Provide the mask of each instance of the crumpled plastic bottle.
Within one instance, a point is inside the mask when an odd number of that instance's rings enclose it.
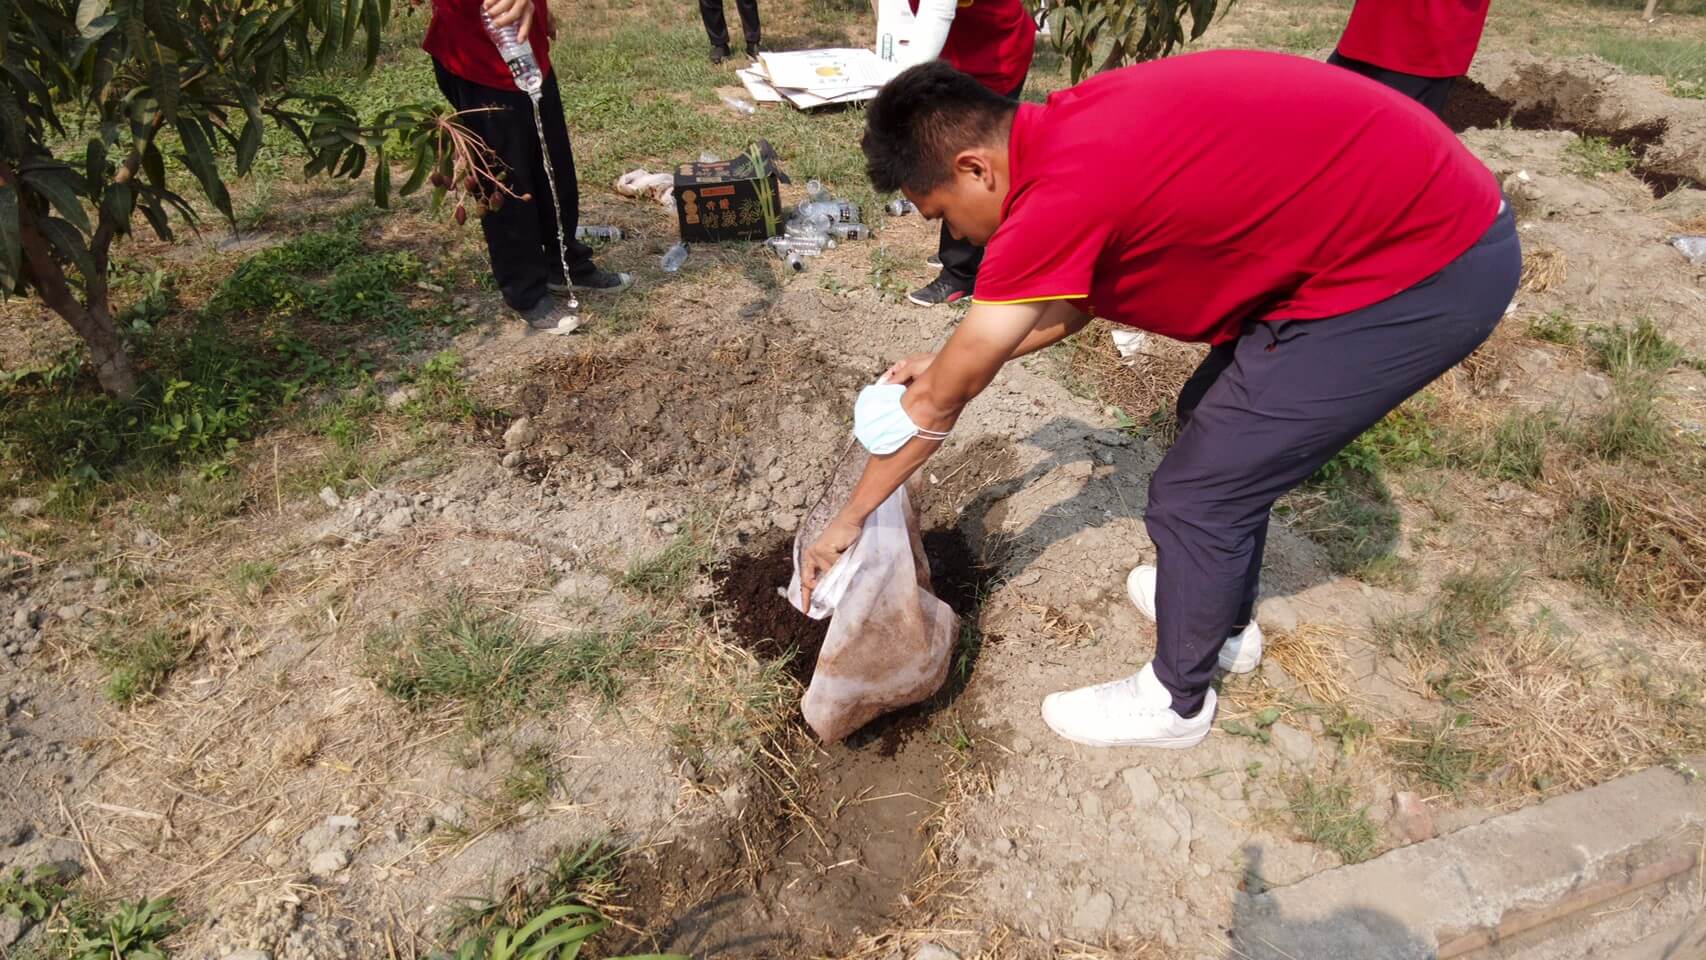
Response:
[[[1672,238],[1671,244],[1694,264],[1706,265],[1706,236],[1690,236],[1686,235]]]
[[[671,273],[678,272],[689,256],[689,248],[686,243],[677,241],[661,258],[661,265],[664,272]]]

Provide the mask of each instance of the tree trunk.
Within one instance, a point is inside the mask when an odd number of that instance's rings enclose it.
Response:
[[[1643,19],[1648,22],[1652,22],[1656,18],[1657,0],[1647,0],[1643,15]]]

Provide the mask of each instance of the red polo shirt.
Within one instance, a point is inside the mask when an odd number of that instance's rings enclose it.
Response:
[[[471,82],[503,90],[515,90],[515,85],[509,70],[486,33],[481,18],[482,0],[433,0],[432,17],[421,47],[452,73]],[[542,71],[548,76],[551,70],[548,35],[547,0],[535,0],[529,43]]]
[[[1024,80],[1032,64],[1037,27],[1021,0],[958,0],[956,13],[940,57],[957,69],[972,76],[989,89],[1002,95],[1013,94]],[[917,14],[918,0],[910,0],[912,11]]]
[[[1249,51],[1219,51],[1179,56],[1106,73],[1050,96],[1046,105],[1020,104],[1009,144],[1010,184],[1001,224],[989,242],[976,284],[975,301],[991,303],[1068,299],[1101,317],[1182,340],[1217,343],[1235,339],[1245,319],[1316,319],[1342,314],[1386,299],[1433,274],[1468,249],[1491,226],[1502,198],[1494,177],[1424,106],[1349,71],[1295,56]]]
[[[1489,8],[1489,0],[1357,0],[1337,50],[1344,56],[1390,70],[1426,77],[1455,77],[1465,75],[1476,52]]]

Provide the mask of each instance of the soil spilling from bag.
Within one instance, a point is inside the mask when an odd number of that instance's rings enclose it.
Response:
[[[1571,122],[1560,116],[1556,103],[1543,102],[1519,109],[1514,103],[1499,96],[1475,80],[1462,76],[1453,84],[1443,117],[1449,128],[1458,134],[1473,128],[1489,129],[1507,123],[1520,130],[1574,131],[1578,136],[1603,138],[1613,146],[1627,148],[1636,160],[1631,170],[1645,183],[1657,199],[1691,183],[1688,178],[1649,170],[1644,161],[1648,149],[1663,138],[1668,128],[1665,120],[1659,119],[1614,129]]]
[[[690,850],[668,851],[633,889],[675,889],[677,896],[634,907],[634,918],[655,937],[634,946],[665,948],[697,956],[788,957],[840,953],[861,935],[879,933],[909,908],[908,893],[924,875],[929,821],[949,794],[952,771],[962,764],[954,743],[959,735],[976,736],[968,720],[953,709],[976,662],[978,607],[997,571],[981,563],[961,530],[940,526],[922,534],[935,592],[968,622],[946,686],[929,701],[878,719],[842,744],[804,748],[788,760],[798,766],[799,791],[791,793],[774,771],[761,779],[778,788],[772,796],[751,798],[751,810],[741,819],[739,836],[705,838]],[[716,574],[716,599],[738,639],[764,661],[786,661],[790,674],[807,684],[828,626],[799,615],[776,590],[792,577],[792,540],[778,536],[760,543]]]

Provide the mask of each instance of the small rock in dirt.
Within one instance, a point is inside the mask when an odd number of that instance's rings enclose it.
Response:
[[[138,548],[146,550],[151,550],[157,547],[162,543],[158,536],[147,530],[140,530],[134,535],[133,542]]]
[[[515,469],[520,467],[524,461],[524,454],[520,451],[510,451],[501,458],[500,465],[506,469]]]
[[[359,822],[356,817],[345,815],[337,815],[328,817],[325,822],[326,827],[336,830],[353,830],[359,828]]]
[[[1256,618],[1262,629],[1270,634],[1287,634],[1295,631],[1298,626],[1298,616],[1290,602],[1283,598],[1273,597],[1262,602],[1257,609]]]
[[[1282,692],[1289,691],[1296,687],[1296,681],[1291,676],[1275,659],[1265,659],[1260,667],[1263,680],[1269,687]]]
[[[778,498],[778,502],[785,507],[797,509],[804,506],[806,499],[805,491],[796,487],[783,492]]]
[[[773,466],[767,471],[766,478],[770,483],[777,483],[783,480],[786,474],[782,467],[778,466]]]
[[[745,788],[737,783],[726,786],[719,792],[718,796],[728,815],[732,818],[739,819],[746,811],[751,801]]]
[[[959,954],[937,943],[924,943],[913,955],[912,960],[961,960]]]
[[[762,510],[769,504],[769,499],[762,493],[755,491],[748,495],[744,504],[747,510],[755,512]]]
[[[798,525],[798,517],[792,511],[782,510],[773,513],[771,517],[772,524],[777,528],[786,533],[793,533]]]
[[[33,629],[32,617],[31,612],[27,607],[20,606],[14,610],[12,617],[12,624],[14,629],[24,631]]]
[[[455,828],[463,826],[466,819],[466,814],[464,808],[457,804],[444,804],[435,809],[432,815],[437,824]]]
[[[1315,756],[1315,745],[1313,739],[1304,731],[1284,722],[1276,722],[1270,729],[1270,735],[1273,743],[1280,753],[1298,765],[1306,767],[1313,763]]]
[[[337,492],[329,486],[321,488],[318,495],[321,501],[329,508],[335,510],[339,509],[342,505],[342,501]]]
[[[416,390],[412,387],[404,387],[388,393],[384,398],[384,404],[388,410],[399,410],[416,397]]]
[[[270,869],[279,870],[286,866],[289,861],[289,856],[283,849],[275,848],[267,853],[263,859],[263,863]]]
[[[503,436],[505,449],[512,451],[524,449],[537,441],[539,433],[529,417],[524,416],[516,419],[506,430]]]
[[[244,949],[235,951],[224,956],[221,960],[273,960],[273,956],[269,951],[254,949]]]
[[[399,507],[385,514],[377,526],[377,531],[383,535],[393,535],[401,532],[414,524],[416,515],[413,507]]]
[[[33,654],[37,652],[41,649],[41,641],[36,638],[31,638],[20,643],[19,648],[19,652],[25,654]]]
[[[87,607],[81,604],[72,604],[58,608],[56,612],[58,619],[66,623],[80,623],[87,612]]]
[[[1084,815],[1094,821],[1102,821],[1102,809],[1100,796],[1092,792],[1084,794],[1080,799],[1080,804]]]
[[[109,578],[103,577],[98,577],[92,583],[91,588],[91,592],[96,595],[104,594],[111,589],[112,582]]]
[[[1032,751],[1033,747],[1032,741],[1022,736],[1014,738],[1011,744],[1011,748],[1015,754],[1021,755],[1027,755]]]
[[[621,476],[617,474],[610,474],[600,478],[600,484],[604,489],[611,490],[617,489],[621,486],[622,480]]]
[[[671,519],[669,512],[661,507],[653,506],[647,508],[644,513],[644,516],[647,521],[656,525],[660,525]]]
[[[21,916],[14,917],[7,914],[0,914],[0,948],[8,948],[17,942],[30,927],[30,923]]]
[[[994,850],[998,853],[1005,856],[1012,856],[1016,851],[1017,847],[1016,843],[1013,839],[1006,837],[1001,837],[996,840],[993,845]]]
[[[1160,789],[1153,775],[1144,767],[1131,767],[1121,772],[1120,776],[1129,792],[1133,808],[1142,811],[1154,804],[1160,795]]]
[[[342,849],[334,848],[319,852],[312,857],[309,863],[308,868],[310,875],[319,878],[330,877],[347,867],[350,859],[349,853]]]
[[[1420,796],[1413,792],[1403,791],[1395,794],[1392,801],[1393,815],[1392,825],[1399,835],[1408,842],[1415,843],[1431,839],[1438,833],[1430,811]]]
[[[1097,892],[1086,899],[1074,913],[1072,924],[1080,933],[1096,934],[1106,929],[1113,919],[1114,904],[1112,896],[1105,892]]]
[[[41,513],[43,506],[42,501],[36,498],[28,497],[19,497],[12,502],[9,509],[11,514],[18,517],[33,517]]]
[[[673,536],[680,532],[680,524],[674,521],[667,521],[659,526],[659,531],[666,535]]]

